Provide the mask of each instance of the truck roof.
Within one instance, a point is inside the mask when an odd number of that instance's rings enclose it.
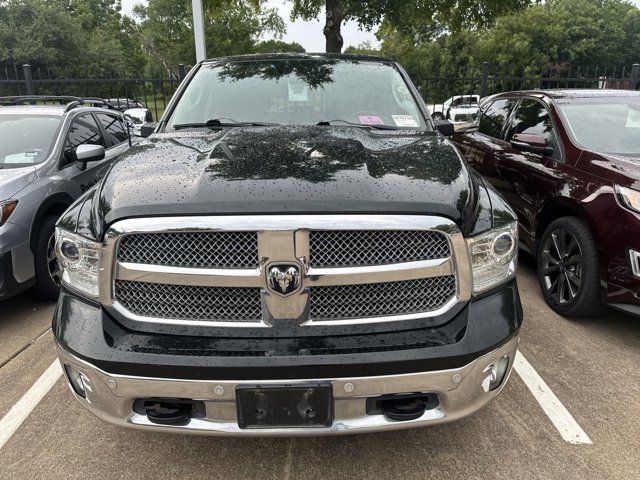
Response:
[[[203,62],[222,62],[226,61],[230,62],[245,61],[268,60],[295,59],[318,59],[341,60],[352,60],[378,62],[392,62],[394,61],[386,57],[369,55],[355,54],[311,53],[274,53],[270,54],[250,54],[211,58]]]

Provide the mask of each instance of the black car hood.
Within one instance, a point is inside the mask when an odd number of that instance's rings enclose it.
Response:
[[[119,219],[144,216],[223,214],[326,213],[376,213],[435,214],[451,218],[467,232],[477,213],[469,205],[477,196],[476,182],[450,142],[432,132],[414,133],[379,131],[348,127],[308,127],[236,127],[218,131],[186,131],[153,135],[145,142],[133,148],[113,166],[100,187],[97,208],[102,225],[96,225],[99,231]]]

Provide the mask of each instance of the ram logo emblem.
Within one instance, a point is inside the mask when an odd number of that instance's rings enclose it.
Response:
[[[269,266],[267,274],[267,284],[270,291],[282,296],[287,296],[297,291],[301,284],[301,278],[299,266],[292,264],[273,264]]]

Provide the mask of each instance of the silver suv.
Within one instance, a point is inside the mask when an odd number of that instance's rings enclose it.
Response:
[[[71,97],[0,97],[0,189],[0,299],[4,299],[36,284],[40,296],[46,299],[54,299],[58,296],[60,273],[53,246],[55,222],[71,203],[101,179],[115,158],[129,149],[131,142],[121,113],[98,105],[109,106],[100,100]]]

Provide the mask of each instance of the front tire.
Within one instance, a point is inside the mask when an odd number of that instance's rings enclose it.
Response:
[[[55,226],[58,216],[50,215],[43,218],[35,235],[34,255],[36,279],[36,285],[38,296],[44,300],[56,300],[59,296],[61,273],[59,264],[55,256]]]
[[[438,112],[432,114],[432,119],[435,121],[444,120],[445,118],[443,114]]]
[[[568,317],[599,317],[605,310],[600,300],[600,268],[596,244],[586,222],[576,217],[561,217],[550,224],[545,231],[540,242],[537,255],[537,267],[539,283],[546,302],[558,314]]]

